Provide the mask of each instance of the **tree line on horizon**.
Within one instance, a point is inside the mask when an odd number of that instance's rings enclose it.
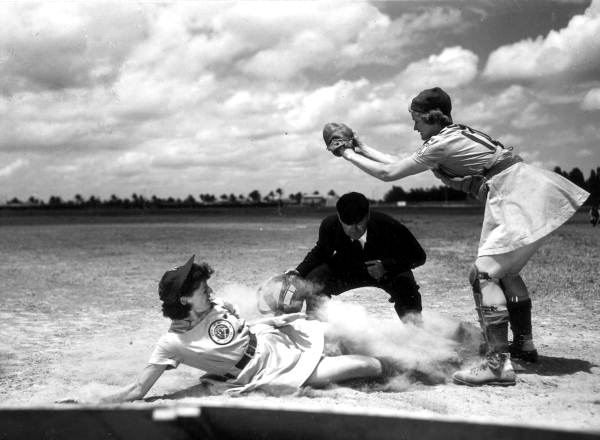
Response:
[[[50,196],[47,201],[31,196],[24,201],[14,198],[8,201],[6,206],[12,207],[87,208],[105,207],[110,208],[152,208],[175,207],[191,207],[211,205],[225,205],[229,206],[243,205],[279,204],[284,203],[283,195],[284,191],[280,187],[263,195],[256,188],[247,194],[222,194],[218,197],[208,193],[201,193],[196,197],[190,194],[184,199],[171,197],[162,198],[155,195],[148,197],[139,194],[133,193],[131,198],[121,198],[114,194],[107,199],[102,199],[93,195],[87,199],[77,193],[72,200],[66,200],[58,196]],[[471,196],[463,192],[442,185],[428,188],[415,188],[405,191],[401,186],[394,186],[383,195],[382,203],[393,203],[401,201],[410,202],[458,202],[470,200]],[[553,171],[563,176],[577,185],[587,190],[591,194],[588,203],[596,205],[600,203],[600,167],[591,170],[587,180],[579,168],[573,168],[569,173],[556,166]],[[288,194],[286,203],[300,204],[306,195],[301,192]],[[332,189],[325,194],[330,197],[337,197],[336,192]],[[311,195],[316,196],[321,194],[315,190]]]
[[[76,194],[73,199],[64,199],[59,196],[52,195],[45,201],[32,195],[23,201],[15,197],[7,201],[7,207],[37,207],[60,208],[92,208],[101,207],[116,208],[189,207],[211,205],[247,205],[276,204],[282,202],[284,192],[280,187],[263,196],[258,189],[253,190],[246,195],[242,194],[222,194],[218,197],[213,194],[201,193],[196,197],[191,194],[184,198],[166,197],[162,198],[155,195],[148,197],[135,193],[129,198],[121,198],[113,193],[107,200],[93,195],[86,199],[80,194]],[[288,194],[288,201],[299,205],[306,195],[301,192]],[[333,189],[326,194],[331,197],[338,196]],[[319,191],[315,190],[311,195],[320,195]]]

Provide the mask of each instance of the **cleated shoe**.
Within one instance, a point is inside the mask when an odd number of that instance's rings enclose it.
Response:
[[[536,363],[538,360],[538,353],[533,343],[532,339],[526,339],[522,336],[518,336],[513,341],[509,343],[509,350],[512,357],[516,359],[520,359],[526,362],[532,363]]]
[[[489,385],[502,386],[511,386],[516,384],[516,376],[508,353],[491,353],[477,366],[467,370],[462,370],[455,373],[452,376],[454,383],[462,385],[473,386]]]

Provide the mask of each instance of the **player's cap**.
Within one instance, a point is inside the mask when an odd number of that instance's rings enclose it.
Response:
[[[168,303],[173,303],[179,300],[181,288],[188,276],[194,262],[195,254],[182,266],[176,267],[165,272],[159,283],[159,296],[162,301]]]
[[[336,203],[336,207],[340,220],[344,223],[348,225],[357,223],[364,219],[369,212],[369,201],[363,194],[356,192],[351,192],[341,196]]]
[[[451,100],[448,94],[439,87],[434,87],[434,88],[423,90],[413,99],[410,106],[410,110],[420,113],[425,113],[431,110],[439,109],[444,115],[450,116],[452,108]]]
[[[353,139],[354,134],[351,128],[346,125],[342,123],[326,123],[323,129],[323,140],[328,147],[335,135],[345,139]]]

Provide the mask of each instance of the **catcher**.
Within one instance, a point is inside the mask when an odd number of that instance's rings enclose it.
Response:
[[[531,299],[520,272],[551,232],[559,227],[570,218],[589,196],[587,192],[557,174],[524,163],[520,157],[486,134],[465,125],[454,123],[451,116],[452,107],[450,97],[438,87],[421,91],[412,101],[409,110],[416,130],[425,144],[408,157],[398,158],[369,147],[356,138],[351,129],[337,137],[332,137],[327,146],[329,150],[365,172],[381,180],[392,181],[430,170],[447,185],[473,194],[486,204],[477,258],[471,268],[469,275],[479,319],[488,349],[487,356],[480,366],[470,370],[460,371],[453,376],[456,383],[470,385],[515,385],[515,377],[510,355],[529,361],[537,361],[537,351],[533,343],[531,323]],[[509,320],[513,331],[513,342],[509,347],[507,331]]]

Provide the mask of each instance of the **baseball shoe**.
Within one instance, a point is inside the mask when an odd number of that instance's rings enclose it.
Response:
[[[489,385],[504,386],[511,386],[516,384],[516,376],[510,358],[510,354],[506,353],[490,353],[481,363],[481,364],[470,369],[458,371],[452,375],[454,383],[462,385],[473,386]]]
[[[531,339],[525,339],[523,335],[516,337],[513,341],[509,343],[509,350],[512,357],[516,359],[520,359],[527,362],[534,363],[538,361],[538,353]]]

